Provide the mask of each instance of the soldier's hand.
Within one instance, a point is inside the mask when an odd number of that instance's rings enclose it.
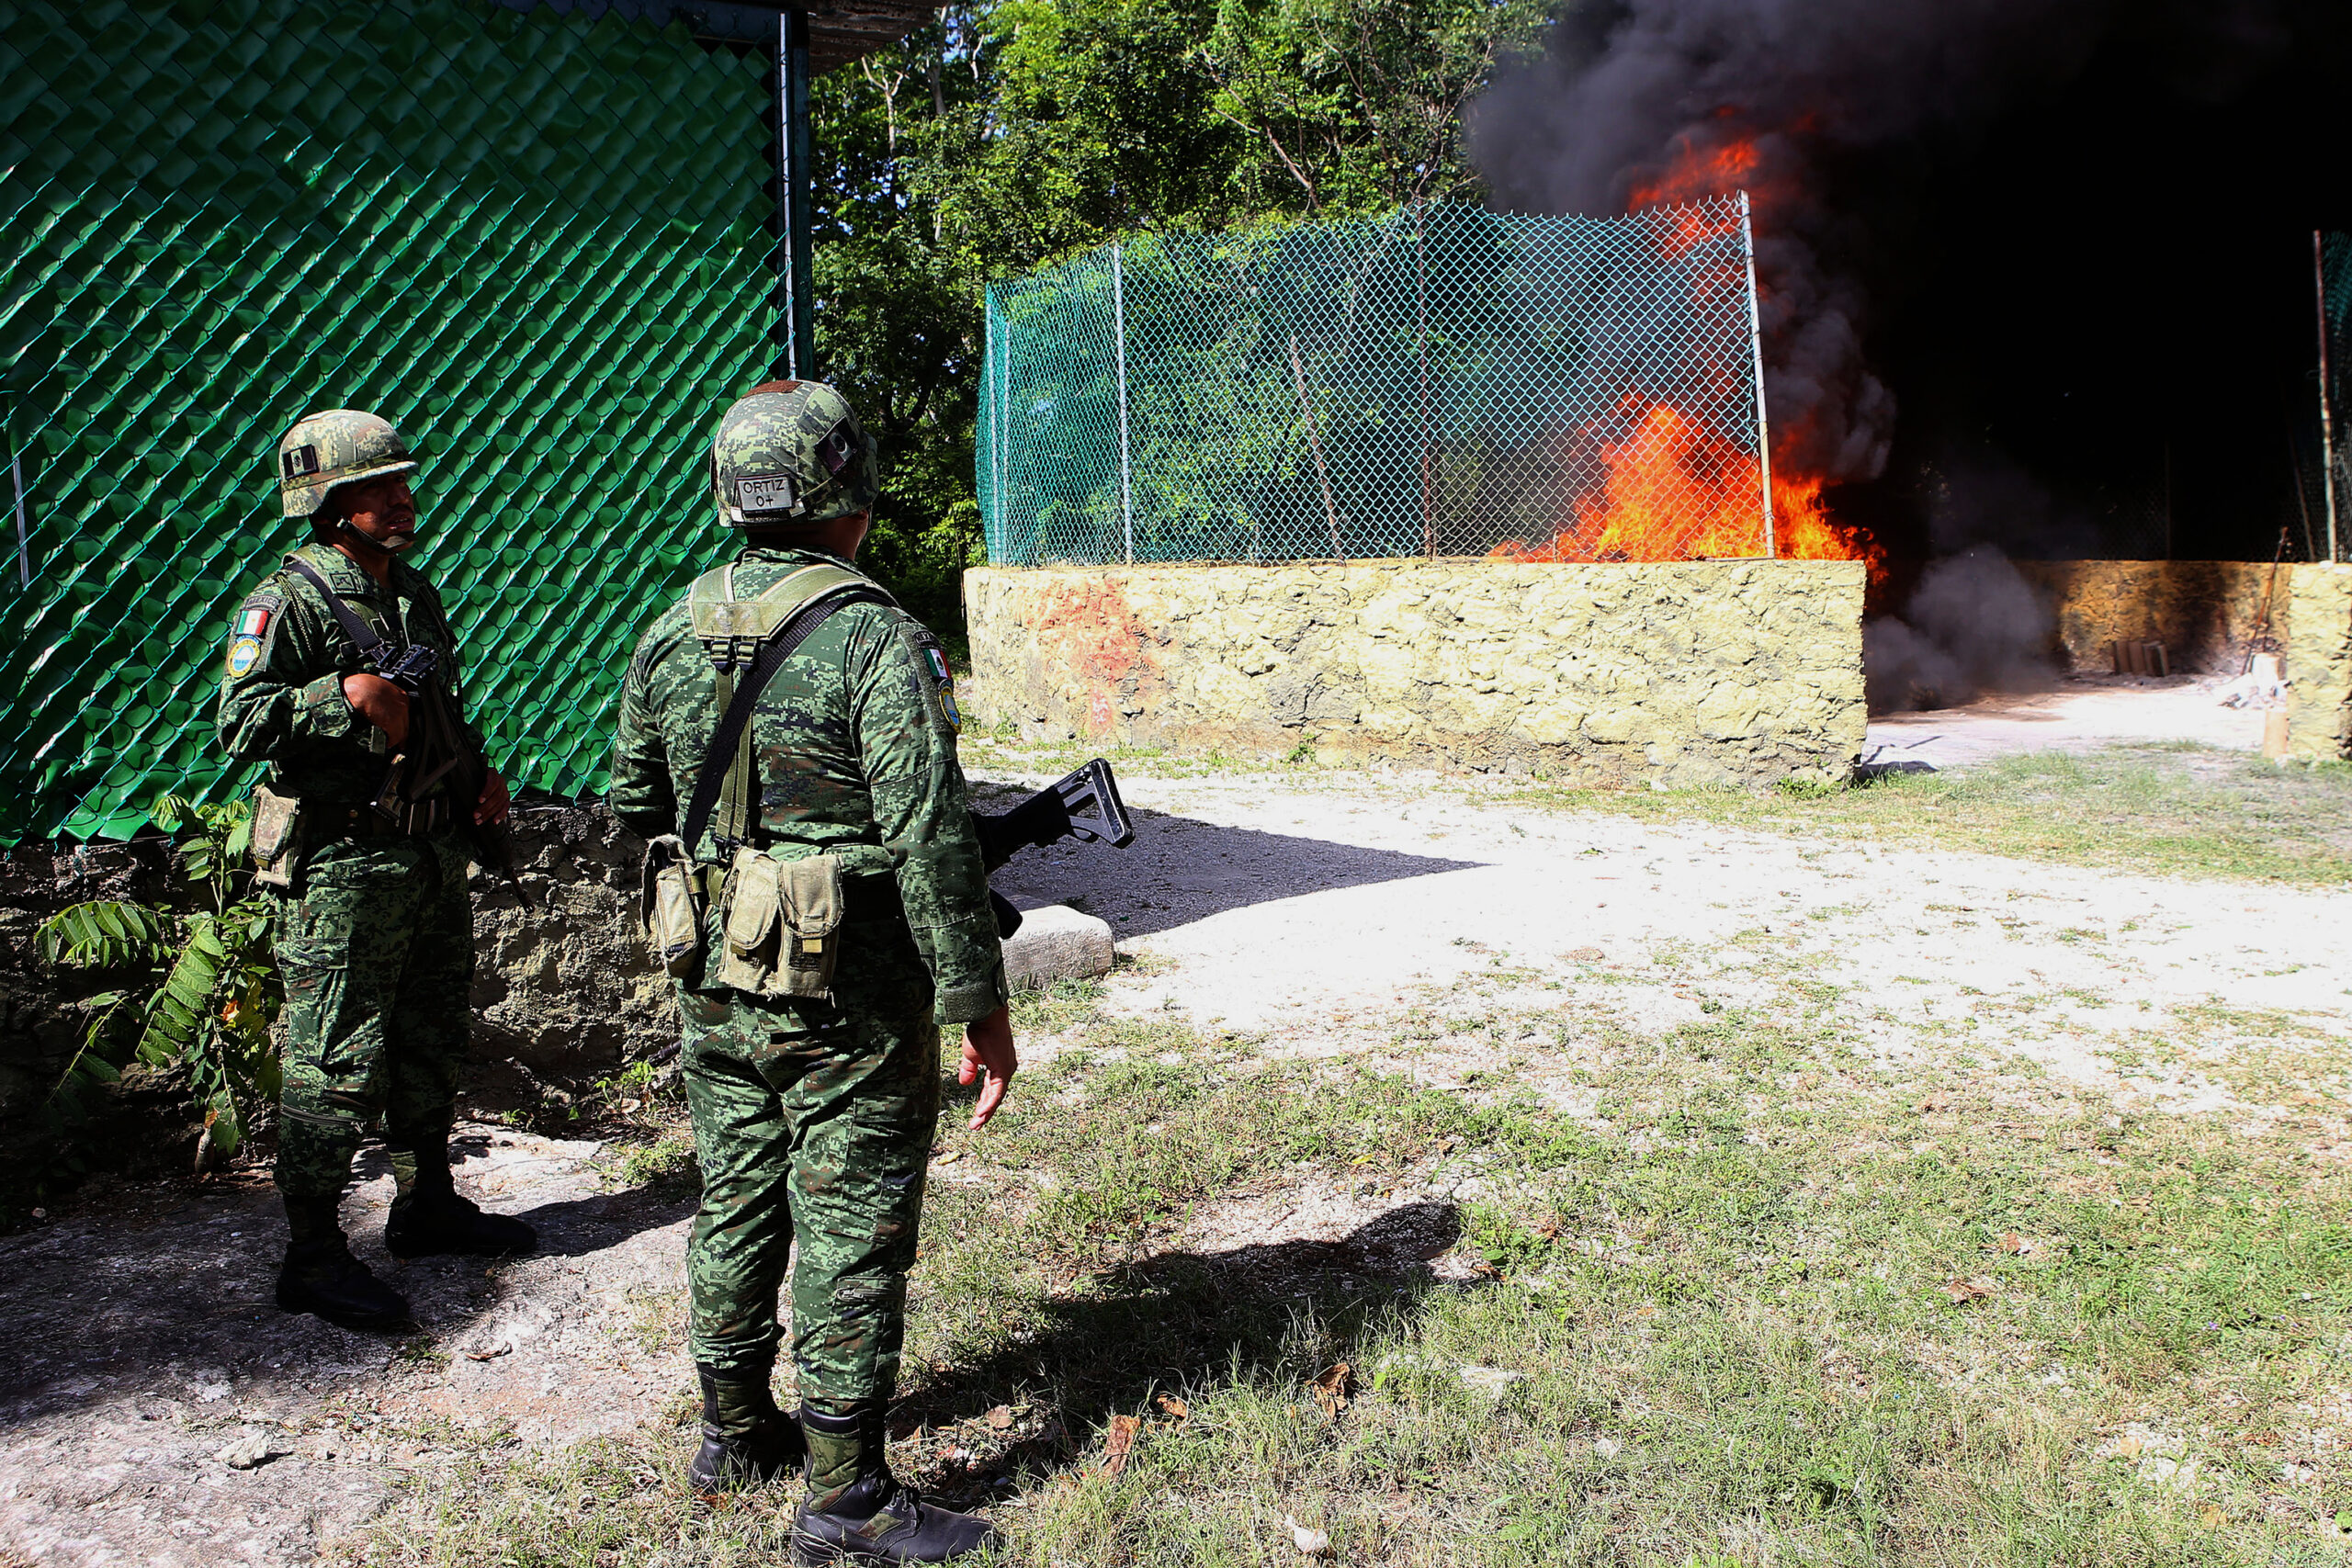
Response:
[[[487,770],[483,786],[473,816],[477,825],[492,826],[503,823],[509,816],[510,799],[506,783],[495,769]]]
[[[978,1102],[968,1125],[973,1130],[980,1130],[992,1118],[1003,1100],[1009,1082],[1018,1068],[1017,1052],[1010,1021],[1009,1007],[1002,1007],[987,1018],[967,1025],[957,1083],[967,1086],[986,1074]]]
[[[405,744],[409,725],[409,701],[407,694],[392,682],[370,673],[359,672],[344,676],[341,685],[346,701],[355,711],[385,732],[394,750]]]

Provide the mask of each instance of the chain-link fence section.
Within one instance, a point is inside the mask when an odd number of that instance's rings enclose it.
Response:
[[[567,793],[601,787],[611,705],[637,626],[724,548],[699,478],[700,444],[727,397],[763,374],[772,311],[764,138],[773,66],[607,7],[522,10],[486,0],[405,0],[361,6],[310,0],[0,0],[0,407],[16,524],[0,666],[0,835],[128,832],[164,786],[224,792],[210,725],[232,610],[243,590],[303,535],[280,516],[273,472],[276,438],[306,410],[341,405],[380,411],[424,447],[418,565],[440,584],[467,649],[477,717],[516,783]]]
[[[1455,205],[1410,209],[1381,219],[1218,234],[1141,236],[989,291],[977,470],[990,557],[999,563],[1297,559],[1499,553],[1544,559],[1664,559],[1770,554],[1750,240],[1744,196],[1608,220],[1510,216]]]

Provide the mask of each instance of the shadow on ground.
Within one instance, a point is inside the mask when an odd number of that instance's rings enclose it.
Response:
[[[1122,940],[1182,926],[1228,910],[1332,890],[1430,876],[1477,868],[1486,863],[1430,857],[1215,824],[1183,817],[1131,809],[1136,839],[1124,851],[1071,841],[1022,851],[990,878],[996,889],[1023,909],[1057,902],[1082,908],[1107,920]],[[979,803],[982,810],[1001,810],[1020,797],[1015,792],[990,789]]]
[[[0,1433],[100,1398],[156,1389],[181,1397],[225,1384],[245,1394],[384,1365],[394,1340],[341,1330],[315,1317],[283,1314],[275,1303],[276,1271],[286,1242],[283,1212],[275,1189],[262,1177],[217,1179],[199,1190],[132,1189],[133,1206],[87,1202],[75,1218],[0,1241],[0,1309],[12,1331],[0,1341]],[[484,1196],[485,1206],[526,1217],[540,1233],[538,1261],[440,1258],[397,1263],[381,1251],[382,1211],[356,1193],[345,1201],[345,1219],[356,1252],[411,1300],[420,1327],[439,1340],[461,1339],[515,1292],[515,1269],[545,1271],[686,1218],[694,1201],[657,1189],[580,1195],[578,1178],[534,1179],[526,1161],[508,1161],[504,1193]],[[470,1191],[495,1160],[497,1134],[473,1131],[451,1141],[460,1182]],[[390,1171],[380,1148],[369,1147],[356,1163],[356,1179],[366,1184]]]
[[[978,1506],[1023,1472],[1054,1469],[1114,1415],[1144,1410],[1157,1393],[1182,1393],[1215,1381],[1277,1372],[1297,1387],[1338,1359],[1357,1360],[1353,1348],[1370,1329],[1416,1315],[1434,1283],[1430,1263],[1453,1247],[1462,1232],[1458,1212],[1451,1202],[1413,1201],[1390,1209],[1336,1241],[1293,1240],[1212,1252],[1165,1252],[1110,1271],[1048,1306],[1046,1328],[1012,1348],[933,1381],[914,1380],[891,1416],[894,1432],[966,1423],[999,1405],[1025,1404],[1044,1411],[1042,1430],[989,1454],[957,1447],[915,1480],[953,1506]]]

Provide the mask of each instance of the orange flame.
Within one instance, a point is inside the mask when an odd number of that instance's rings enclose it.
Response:
[[[1602,481],[1571,502],[1569,516],[1552,538],[1532,545],[1507,540],[1490,551],[1490,558],[1523,561],[1644,561],[1757,557],[1766,553],[1761,502],[1762,478],[1757,457],[1668,402],[1627,400],[1623,437],[1600,444]],[[1875,578],[1884,566],[1877,548],[1826,516],[1819,479],[1773,477],[1774,537],[1770,553],[1781,558],[1868,560]]]
[[[1602,483],[1576,499],[1555,536],[1534,545],[1508,540],[1489,553],[1495,558],[1533,561],[1657,560],[1759,556],[1766,553],[1758,457],[1670,403],[1629,398],[1607,423],[1625,434],[1599,445]],[[1637,172],[1629,191],[1629,209],[1667,208],[1668,228],[1652,241],[1670,258],[1710,231],[1692,205],[1744,187],[1764,213],[1799,194],[1784,148],[1729,126],[1743,111],[1725,106],[1710,124],[1678,134],[1663,167]],[[1777,464],[1771,484],[1772,554],[1780,559],[1863,559],[1875,586],[1888,570],[1884,551],[1867,536],[1828,516],[1821,477],[1781,471]],[[1786,129],[1798,136],[1815,129],[1810,116]]]
[[[1637,179],[1628,193],[1628,209],[1702,201],[1753,184],[1762,160],[1754,138],[1744,136],[1706,147],[1698,146],[1688,130],[1677,137],[1675,156],[1665,169]]]

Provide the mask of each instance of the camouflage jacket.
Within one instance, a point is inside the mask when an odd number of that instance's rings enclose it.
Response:
[[[351,645],[320,592],[310,581],[282,566],[246,596],[232,622],[217,723],[220,739],[233,766],[266,760],[272,789],[322,804],[363,804],[376,798],[390,760],[387,735],[353,709],[343,695],[342,677],[372,668]],[[342,553],[324,544],[309,543],[292,552],[322,575],[380,637],[399,647],[414,641],[433,647],[439,658],[440,679],[460,715],[465,710],[457,645],[435,590],[422,575],[395,558],[387,591]],[[483,738],[469,725],[467,740],[481,756]]]
[[[985,872],[956,754],[956,721],[944,659],[933,634],[895,606],[857,603],[834,612],[781,667],[761,694],[752,721],[760,842],[838,855],[852,878],[890,874],[909,928],[934,982],[938,1022],[954,1025],[985,1018],[1008,998]],[[635,650],[623,684],[609,803],[621,823],[646,839],[677,831],[719,717],[714,670],[681,600],[654,619]],[[752,547],[737,559],[735,593],[749,599],[803,565],[851,563],[815,551]],[[694,851],[705,861],[718,858],[710,833]]]

